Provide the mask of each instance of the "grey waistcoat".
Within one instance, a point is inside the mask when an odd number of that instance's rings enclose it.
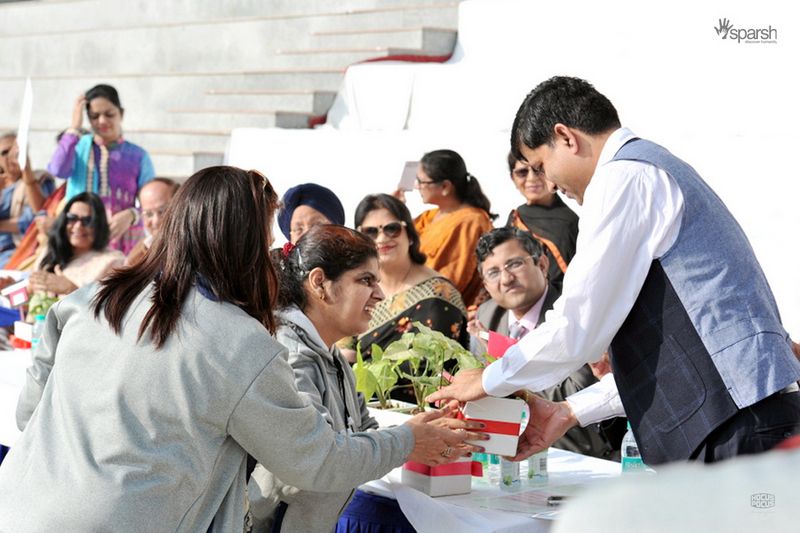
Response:
[[[800,378],[800,364],[792,353],[788,335],[782,326],[776,303],[763,272],[743,231],[723,203],[692,168],[660,146],[646,140],[636,139],[624,144],[613,160],[633,160],[653,165],[667,172],[680,188],[684,199],[684,210],[676,242],[662,257],[654,261],[643,287],[629,315],[612,342],[614,372],[621,396],[646,462],[653,464],[688,458],[710,432],[741,409],[769,396]]]

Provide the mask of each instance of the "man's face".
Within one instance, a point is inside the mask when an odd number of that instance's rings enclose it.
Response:
[[[294,244],[306,233],[315,226],[333,223],[322,213],[307,205],[300,205],[294,211],[290,223],[290,241]]]
[[[546,272],[546,261],[540,258],[536,263],[517,239],[512,239],[495,247],[492,252],[480,265],[485,287],[493,299],[502,307],[516,312],[521,315],[528,311],[542,296],[547,285]]]
[[[574,138],[569,145],[566,140],[559,136],[555,136],[552,144],[545,144],[533,149],[523,145],[519,146],[521,153],[535,174],[551,182],[564,194],[582,204],[584,193],[593,173],[593,169],[586,169],[586,159],[576,153]]]
[[[167,208],[172,196],[171,187],[163,183],[157,182],[151,182],[142,188],[139,195],[143,221],[145,227],[148,233],[154,236],[157,234],[163,221],[163,216]]]

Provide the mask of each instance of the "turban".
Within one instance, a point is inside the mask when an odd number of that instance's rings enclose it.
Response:
[[[285,237],[290,240],[290,233],[292,216],[296,208],[302,205],[310,207],[320,212],[333,224],[344,225],[345,215],[343,207],[337,196],[328,188],[312,183],[306,183],[288,189],[282,199],[282,206],[278,214],[278,224]]]

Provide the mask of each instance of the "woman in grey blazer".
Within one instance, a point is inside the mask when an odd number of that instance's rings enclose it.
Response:
[[[99,284],[83,287],[55,305],[48,314],[44,332],[18,406],[18,424],[25,430],[0,469],[0,504],[0,531],[30,532],[57,529],[65,531],[241,531],[244,525],[246,459],[248,452],[283,480],[305,490],[342,491],[380,476],[409,459],[435,464],[447,461],[441,454],[451,448],[450,460],[471,450],[462,444],[467,434],[424,423],[440,414],[427,414],[399,427],[379,432],[337,434],[313,406],[298,394],[284,348],[272,338],[276,276],[267,255],[276,195],[263,175],[228,167],[211,167],[192,176],[171,203],[164,225],[148,253],[139,264],[116,272]]]

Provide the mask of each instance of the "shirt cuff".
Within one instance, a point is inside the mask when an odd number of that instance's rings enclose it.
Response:
[[[510,395],[520,389],[510,385],[505,382],[503,374],[502,359],[499,359],[486,367],[482,375],[482,386],[488,395],[498,397],[504,397]]]
[[[613,375],[609,372],[598,382],[589,387],[567,397],[566,399],[581,427],[605,420],[617,416],[624,416],[625,412],[617,388]]]

